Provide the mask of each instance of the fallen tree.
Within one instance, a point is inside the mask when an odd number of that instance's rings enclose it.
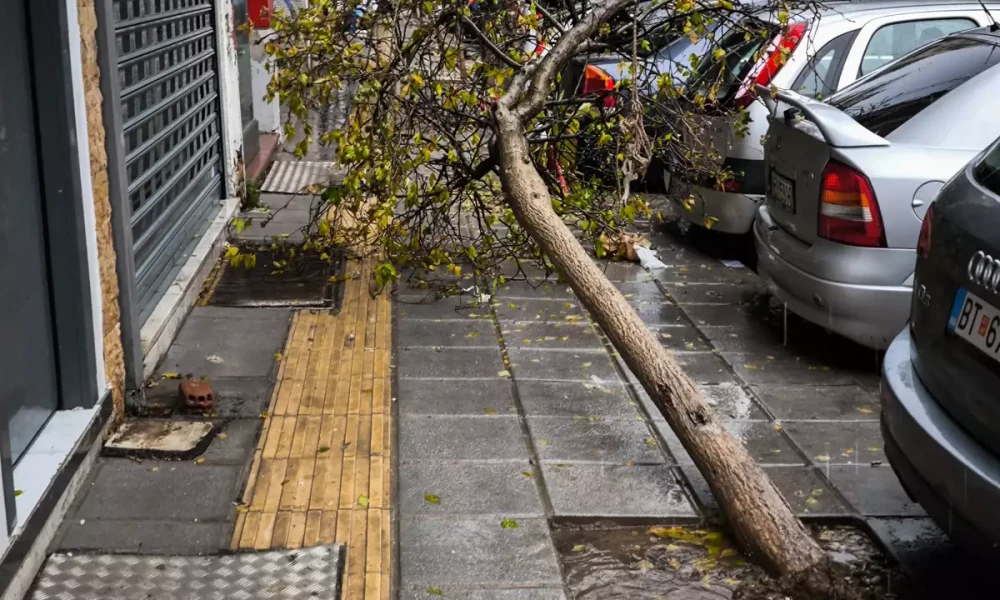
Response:
[[[365,248],[386,258],[374,274],[382,286],[397,276],[397,264],[427,270],[446,268],[456,275],[469,268],[485,286],[504,283],[503,266],[528,260],[552,267],[568,282],[661,411],[708,482],[738,542],[750,558],[783,581],[788,592],[809,599],[856,597],[850,583],[825,555],[751,456],[721,425],[700,392],[603,273],[570,228],[572,224],[601,256],[600,235],[618,230],[648,208],[640,196],[628,193],[632,177],[644,171],[651,158],[678,159],[724,182],[711,148],[699,151],[682,140],[698,133],[690,112],[708,110],[726,86],[730,55],[746,49],[725,47],[715,36],[721,23],[747,41],[773,36],[748,16],[758,10],[727,1],[638,4],[633,0],[607,0],[596,8],[567,0],[531,5],[507,2],[480,2],[476,10],[464,2],[442,6],[416,0],[382,0],[377,11],[364,14],[356,31],[346,25],[353,8],[322,1],[291,19],[277,19],[276,33],[265,42],[276,65],[270,90],[291,108],[290,134],[298,127],[321,143],[337,145],[338,161],[347,168],[343,182],[323,188],[321,195],[333,208],[331,220],[317,223],[314,238]],[[611,83],[597,73],[600,95],[579,95],[566,77],[575,58],[592,52],[619,53],[627,76]],[[710,41],[716,65],[709,68],[683,56],[675,69],[656,69],[651,32]],[[355,103],[354,113],[341,129],[311,131],[308,117],[349,88]],[[576,168],[584,151],[624,177],[586,177]],[[772,21],[787,24],[789,7],[775,3]]]

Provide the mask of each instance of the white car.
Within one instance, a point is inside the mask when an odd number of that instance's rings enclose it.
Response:
[[[878,0],[864,3],[831,3],[819,11],[793,15],[784,28],[773,22],[775,37],[769,41],[746,40],[742,31],[733,31],[721,36],[720,43],[727,52],[722,60],[703,59],[693,77],[714,77],[713,73],[723,73],[730,83],[719,93],[719,105],[727,108],[745,107],[749,115],[748,133],[739,137],[731,116],[700,116],[692,131],[681,132],[688,144],[718,152],[717,163],[735,175],[718,190],[714,182],[688,180],[679,172],[671,174],[669,166],[664,172],[664,182],[680,216],[693,223],[727,233],[744,234],[750,232],[758,208],[765,196],[765,166],[762,139],[768,128],[768,108],[755,97],[756,85],[789,89],[804,96],[821,99],[903,55],[945,35],[993,23],[984,6],[975,2],[907,1]],[[986,7],[1000,16],[1000,3],[987,3]],[[788,57],[784,64],[775,57],[786,52]]]

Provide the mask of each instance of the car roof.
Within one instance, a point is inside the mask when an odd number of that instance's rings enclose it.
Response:
[[[817,11],[823,16],[840,15],[846,17],[863,15],[873,17],[879,13],[892,14],[898,13],[900,9],[910,8],[928,10],[983,10],[983,5],[973,1],[952,2],[939,0],[874,0],[863,2],[829,2]],[[1000,10],[1000,2],[988,1],[984,5]]]

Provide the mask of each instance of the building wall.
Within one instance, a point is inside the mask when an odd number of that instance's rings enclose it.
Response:
[[[97,50],[97,18],[94,0],[76,0],[79,14],[83,87],[86,107],[86,130],[88,142],[91,188],[92,186],[98,261],[97,265],[102,313],[101,333],[103,341],[103,358],[105,378],[111,389],[114,410],[112,419],[119,420],[124,416],[125,376],[121,335],[118,282],[117,278],[115,250],[113,244],[107,158],[105,147],[105,133],[102,117],[102,105],[103,99],[100,89],[100,73]]]

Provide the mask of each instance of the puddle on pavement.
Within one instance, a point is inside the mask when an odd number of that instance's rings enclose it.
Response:
[[[734,542],[720,530],[673,526],[643,526],[625,527],[610,522],[584,525],[563,524],[555,529],[555,542],[562,564],[568,596],[576,600],[650,599],[716,600],[730,598],[742,581],[758,572],[736,548]],[[852,564],[867,564],[865,583],[876,589],[879,597],[913,600],[899,571],[886,565],[882,556],[866,535],[851,527],[813,527],[812,532],[821,545],[837,559]]]

